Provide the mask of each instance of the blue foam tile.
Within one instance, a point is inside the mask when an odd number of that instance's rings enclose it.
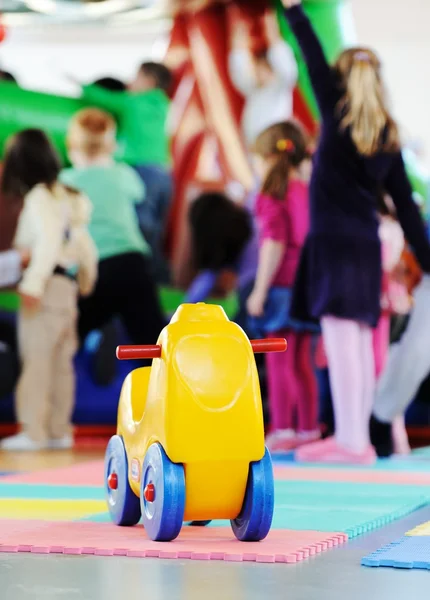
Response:
[[[368,567],[388,567],[402,569],[413,569],[430,570],[430,536],[406,536],[382,548],[363,558],[361,564]]]
[[[46,485],[3,483],[0,480],[0,498],[5,499],[20,498],[60,500],[104,500],[105,494],[103,487],[77,486],[64,486]]]

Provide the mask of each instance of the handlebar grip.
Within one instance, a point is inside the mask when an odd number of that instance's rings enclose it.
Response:
[[[254,353],[283,352],[287,351],[287,343],[286,339],[282,338],[267,338],[269,339],[252,340],[250,341]]]
[[[161,346],[157,345],[140,345],[134,346],[129,345],[125,346],[121,346],[117,347],[116,353],[117,359],[122,360],[153,359],[161,357]]]

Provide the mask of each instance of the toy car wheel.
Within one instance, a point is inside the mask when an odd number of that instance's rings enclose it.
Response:
[[[149,538],[154,541],[171,541],[179,535],[183,522],[185,507],[185,477],[183,465],[176,464],[170,461],[161,445],[157,443],[150,446],[147,452],[143,463],[141,485],[141,509],[144,527]]]
[[[140,501],[129,485],[128,474],[128,460],[123,440],[120,436],[116,435],[110,439],[105,456],[105,486],[107,502],[110,515],[114,523],[121,526],[132,526],[137,524],[141,517]]]
[[[268,534],[270,530],[272,522],[274,509],[274,483],[272,463],[269,451],[266,449],[265,454],[262,460],[250,464],[249,473],[244,502],[240,515],[235,519],[231,521],[233,531],[237,539],[241,541],[259,541],[264,539]]]

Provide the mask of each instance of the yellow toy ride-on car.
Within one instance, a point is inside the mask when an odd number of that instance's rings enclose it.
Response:
[[[271,526],[274,504],[274,485],[271,458],[264,444],[264,429],[261,396],[254,352],[286,351],[286,340],[280,339],[250,341],[241,328],[229,320],[220,306],[198,304],[180,306],[168,326],[162,331],[156,346],[128,346],[117,348],[118,359],[153,359],[152,366],[135,369],[125,379],[119,400],[117,434],[109,441],[105,459],[105,476],[107,500],[111,518],[118,525],[135,525],[142,519],[147,534],[153,541],[170,541],[178,536],[184,521],[230,520],[234,534],[240,541],[258,541],[266,538]]]

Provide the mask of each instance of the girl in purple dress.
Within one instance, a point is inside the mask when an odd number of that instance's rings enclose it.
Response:
[[[320,111],[322,124],[318,149],[315,155],[310,188],[310,231],[305,244],[296,280],[291,314],[296,318],[311,318],[321,321],[324,343],[328,361],[336,424],[335,437],[299,448],[297,456],[299,460],[366,464],[375,461],[375,453],[369,438],[369,422],[375,393],[375,373],[371,331],[379,321],[382,272],[380,240],[378,234],[377,200],[380,189],[384,188],[393,199],[400,224],[424,272],[430,272],[430,248],[422,219],[413,198],[401,153],[398,128],[390,114],[384,92],[380,62],[371,50],[360,48],[344,50],[332,67],[327,62],[321,45],[299,0],[282,0],[289,24],[298,41],[306,63]]]

